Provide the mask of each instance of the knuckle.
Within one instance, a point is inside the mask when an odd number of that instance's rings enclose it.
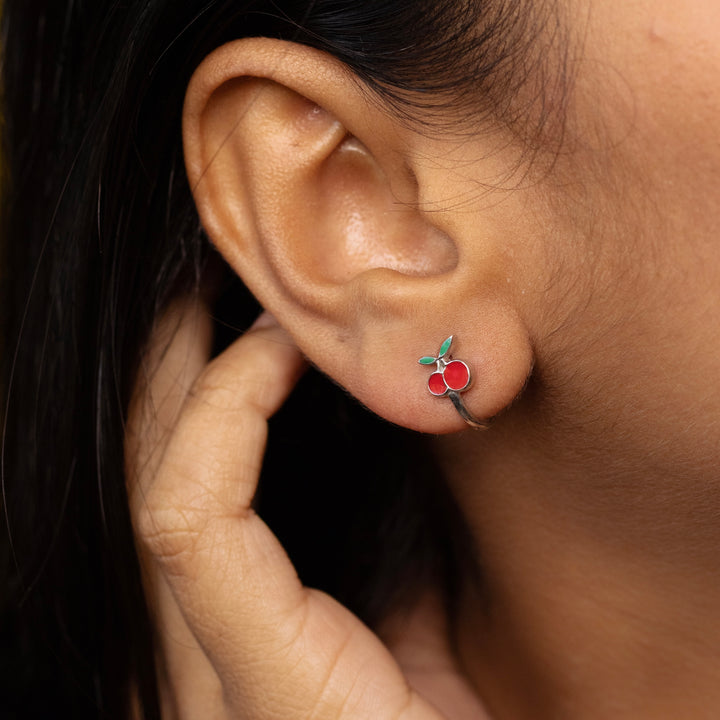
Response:
[[[153,503],[148,500],[138,512],[137,529],[140,541],[147,550],[157,559],[164,562],[176,562],[195,553],[207,522],[201,513],[195,508]]]
[[[263,412],[266,398],[270,395],[271,382],[261,368],[246,367],[236,368],[219,356],[195,381],[188,395],[197,402],[231,412]]]
[[[194,397],[225,407],[232,408],[237,402],[237,390],[238,378],[244,377],[247,373],[247,369],[234,367],[232,363],[220,356],[213,360],[203,372],[196,379],[191,388],[190,394]]]
[[[232,406],[234,399],[234,392],[227,380],[223,381],[212,373],[205,373],[196,379],[191,388],[189,394],[194,399],[206,402],[223,407]]]

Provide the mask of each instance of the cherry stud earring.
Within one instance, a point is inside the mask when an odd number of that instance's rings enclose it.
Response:
[[[436,369],[430,376],[428,380],[428,388],[431,394],[438,398],[447,397],[451,400],[456,409],[465,422],[472,427],[478,429],[485,429],[491,426],[489,422],[478,420],[467,410],[461,397],[461,393],[465,392],[470,387],[472,380],[470,369],[466,363],[460,360],[454,360],[449,354],[454,336],[450,336],[442,343],[437,357],[431,356],[425,356],[419,359],[419,364],[427,366],[436,365]]]

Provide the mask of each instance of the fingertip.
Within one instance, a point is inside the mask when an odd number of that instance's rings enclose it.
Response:
[[[277,320],[272,314],[265,310],[263,310],[250,327],[248,332],[268,328],[279,327],[279,324]]]
[[[261,353],[267,353],[270,346],[274,348],[274,354],[277,360],[281,357],[275,352],[282,347],[284,357],[291,362],[285,367],[290,370],[290,377],[297,377],[304,372],[307,364],[304,357],[293,338],[270,312],[263,310],[253,323],[244,334],[239,347],[246,347],[243,352],[247,351],[247,342],[251,343],[253,347],[256,347],[255,343],[259,341],[262,348]]]
[[[304,364],[304,359],[292,336],[288,332],[278,321],[272,314],[264,310],[244,334],[246,336],[257,336],[264,341],[269,341],[276,345],[278,344],[292,350]]]

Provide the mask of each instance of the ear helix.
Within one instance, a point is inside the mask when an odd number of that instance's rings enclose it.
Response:
[[[428,380],[428,390],[434,396],[439,398],[448,397],[464,421],[471,427],[478,429],[486,429],[490,427],[490,421],[483,421],[476,418],[468,411],[460,395],[471,387],[472,379],[470,368],[464,361],[453,359],[449,352],[454,339],[452,335],[442,343],[437,356],[424,356],[418,360],[419,364],[427,366],[436,365],[436,369],[430,376]]]

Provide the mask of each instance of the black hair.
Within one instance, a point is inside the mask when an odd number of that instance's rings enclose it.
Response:
[[[174,296],[195,292],[208,265],[220,264],[199,223],[184,170],[179,126],[184,90],[194,69],[208,53],[228,40],[246,36],[278,37],[314,46],[344,61],[371,95],[408,119],[421,107],[439,112],[447,105],[469,105],[500,120],[511,116],[501,98],[514,94],[517,58],[527,55],[531,14],[520,0],[127,0],[2,0],[3,173],[2,274],[4,424],[2,462],[3,531],[0,546],[0,714],[4,717],[128,718],[131,689],[139,696],[142,717],[159,718],[151,628],[141,586],[123,478],[123,425],[138,364],[154,322]],[[260,512],[286,545],[305,583],[330,591],[371,624],[393,602],[431,575],[451,593],[465,543],[453,507],[417,437],[374,418],[317,373],[311,373],[274,421],[261,485]],[[217,303],[217,351],[258,313],[254,299],[226,272]]]

